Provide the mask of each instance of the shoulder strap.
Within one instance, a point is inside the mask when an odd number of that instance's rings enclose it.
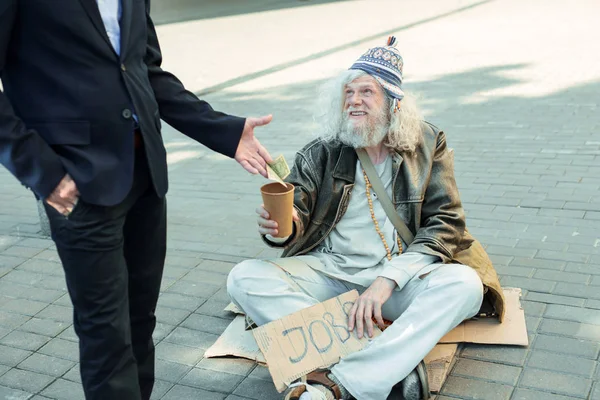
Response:
[[[402,220],[395,210],[395,208],[386,192],[380,179],[374,168],[371,160],[365,149],[361,148],[356,150],[362,166],[366,173],[372,186],[378,197],[388,217],[407,246],[413,242],[414,236]]]

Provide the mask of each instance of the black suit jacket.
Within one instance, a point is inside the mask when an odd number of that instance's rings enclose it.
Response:
[[[135,121],[133,114],[138,118],[156,192],[161,196],[167,192],[167,176],[166,153],[160,132],[161,118],[178,130],[218,152],[233,158],[246,120],[214,111],[211,106],[186,90],[178,79],[160,68],[162,59],[156,32],[149,13],[149,0],[122,0],[120,57],[114,50],[108,38],[96,0],[0,0],[0,70],[4,91],[0,93],[0,160],[22,184],[32,189],[39,198],[46,198],[67,172],[74,178],[83,200],[100,205],[115,205],[127,195],[132,183],[134,154],[133,132]]]

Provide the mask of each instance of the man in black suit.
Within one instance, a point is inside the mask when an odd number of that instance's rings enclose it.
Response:
[[[166,208],[167,174],[166,153],[160,131],[160,119],[215,151],[236,159],[248,172],[266,175],[265,163],[271,161],[269,154],[254,137],[254,127],[270,123],[270,117],[243,119],[218,112],[186,90],[178,79],[161,68],[161,54],[155,30],[149,14],[150,0],[1,0],[0,5],[0,72],[4,89],[0,94],[0,162],[23,184],[44,200],[54,240],[65,271],[68,290],[74,306],[74,328],[80,340],[81,375],[86,399],[149,400],[154,380],[154,348],[152,334],[156,321],[154,313],[158,297],[166,250]]]

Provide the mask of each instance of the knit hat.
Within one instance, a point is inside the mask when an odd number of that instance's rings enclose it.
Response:
[[[383,47],[375,47],[370,49],[359,58],[349,69],[361,70],[372,76],[380,83],[387,93],[394,101],[394,110],[399,109],[399,102],[404,98],[404,93],[401,88],[403,79],[402,74],[403,64],[403,60],[399,52],[396,48],[396,37],[390,36],[387,41],[387,45]]]

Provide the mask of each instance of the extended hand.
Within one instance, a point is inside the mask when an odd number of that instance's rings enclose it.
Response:
[[[382,277],[378,277],[363,294],[359,296],[350,311],[349,316],[349,330],[353,332],[355,325],[357,329],[357,334],[359,339],[363,337],[364,327],[366,324],[366,330],[369,337],[373,337],[373,326],[372,317],[374,316],[379,326],[383,327],[384,323],[381,311],[383,305],[391,296],[396,286],[395,281]]]
[[[268,219],[270,218],[269,213],[265,210],[264,205],[262,205],[255,210],[258,215],[257,223],[258,221],[258,230],[261,235],[267,235],[276,236],[278,233],[278,225],[276,221]],[[294,207],[292,217],[295,222],[299,222],[299,217],[296,209]]]
[[[253,174],[259,173],[267,178],[266,164],[272,162],[272,158],[266,149],[259,142],[254,135],[254,128],[258,126],[262,126],[271,122],[273,116],[269,115],[261,118],[247,118],[244,127],[242,135],[234,158],[244,169]]]
[[[69,174],[66,174],[54,190],[46,200],[47,203],[63,215],[67,216],[71,213],[77,202],[79,197],[79,193],[75,183],[72,179]]]

